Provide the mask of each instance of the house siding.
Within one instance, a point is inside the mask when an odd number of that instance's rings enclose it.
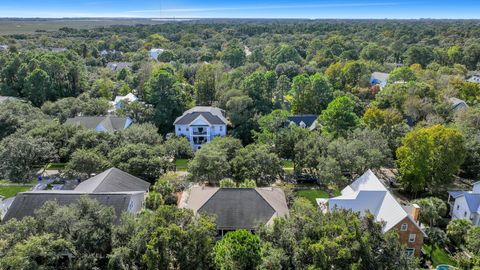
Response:
[[[470,211],[464,196],[461,196],[456,199],[454,204],[453,206],[452,215],[452,219],[470,219],[471,215]],[[467,215],[465,217],[465,213],[466,211]]]
[[[410,248],[416,249],[415,250],[415,256],[420,256],[424,240],[424,236],[421,230],[414,224],[410,218],[406,217],[391,229],[397,230],[399,237],[400,243],[405,246],[405,249]],[[409,238],[410,234],[415,234],[416,236],[415,240],[413,243],[409,242]],[[401,228],[402,224],[407,224],[408,226],[407,230],[405,231],[401,231]]]

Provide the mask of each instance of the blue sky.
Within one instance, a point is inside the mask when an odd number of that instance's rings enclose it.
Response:
[[[206,18],[399,18],[403,19],[412,18],[473,18],[480,19],[480,0],[406,0],[295,0],[247,0],[243,1],[227,0],[0,0],[0,17],[143,17],[156,18],[163,17]]]

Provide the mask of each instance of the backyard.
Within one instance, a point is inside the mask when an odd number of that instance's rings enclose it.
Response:
[[[426,255],[432,258],[431,259],[432,264],[435,268],[438,265],[445,264],[455,266],[455,263],[450,257],[446,250],[437,246],[434,246],[432,251],[432,246],[426,244],[422,247]]]

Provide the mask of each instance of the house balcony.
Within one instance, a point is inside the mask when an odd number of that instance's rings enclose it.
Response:
[[[193,131],[192,134],[196,136],[205,135],[203,136],[207,135],[207,131],[205,130],[203,131]]]

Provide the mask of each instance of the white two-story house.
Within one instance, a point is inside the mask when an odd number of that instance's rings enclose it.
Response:
[[[467,219],[471,221],[475,226],[480,226],[480,181],[473,184],[473,191],[448,191],[449,195],[448,202],[450,205],[450,214],[453,219]]]
[[[183,115],[177,118],[174,123],[175,127],[175,134],[178,136],[184,136],[189,140],[194,150],[200,149],[202,145],[212,140],[216,137],[221,136],[221,137],[226,136],[228,121],[224,115],[224,111],[215,107],[210,107],[198,106],[184,112]]]

